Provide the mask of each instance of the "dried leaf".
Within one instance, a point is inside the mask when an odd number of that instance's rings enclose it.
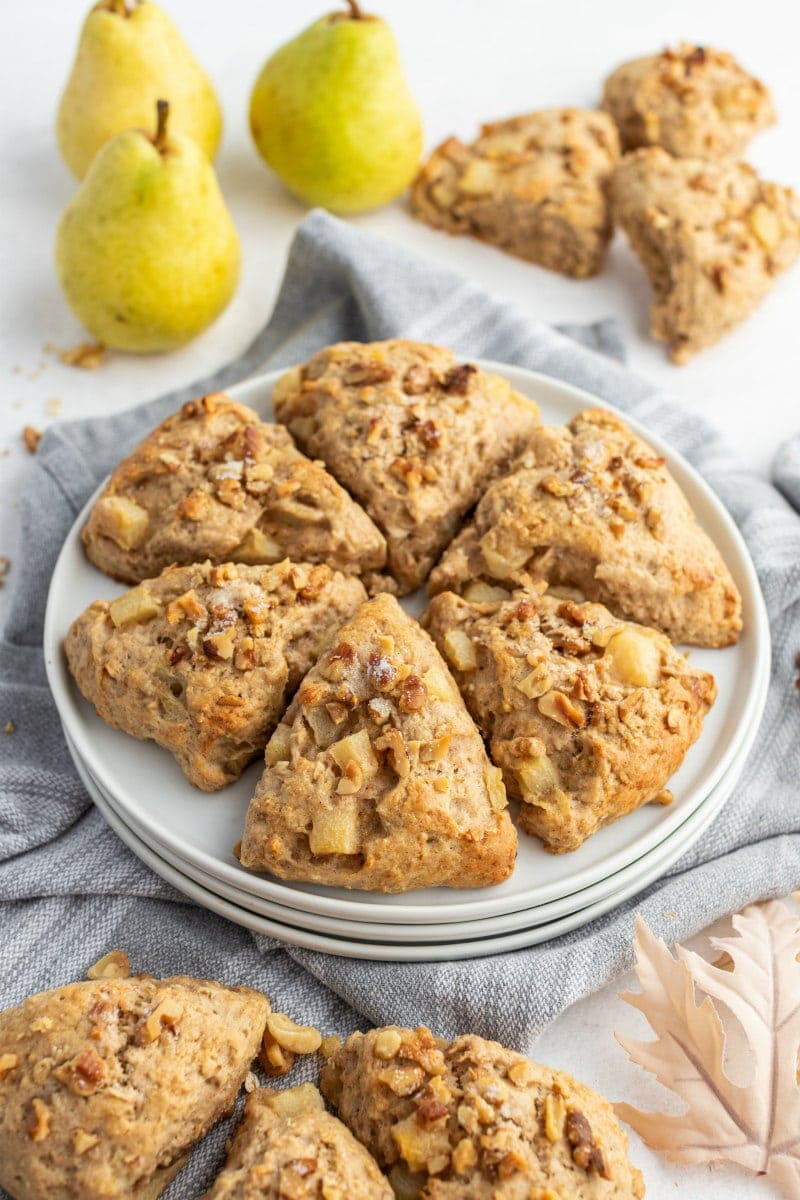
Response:
[[[616,1105],[617,1114],[637,1131],[651,1148],[663,1151],[670,1160],[695,1163],[730,1160],[755,1173],[768,1175],[788,1196],[800,1196],[800,1089],[796,1078],[800,1042],[800,936],[797,916],[779,901],[749,907],[732,919],[736,936],[711,939],[715,950],[723,957],[722,965],[713,965],[695,953],[676,945],[677,960],[640,918],[636,925],[636,973],[643,992],[620,997],[644,1014],[658,1038],[644,1043],[617,1036],[632,1060],[652,1074],[686,1103],[686,1112],[679,1116],[641,1112],[627,1104]],[[733,1083],[724,1069],[726,1041],[732,1014],[746,1038],[747,1083]],[[696,989],[705,995],[698,1003]]]

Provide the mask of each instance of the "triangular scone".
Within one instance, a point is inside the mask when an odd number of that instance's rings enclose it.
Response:
[[[334,631],[366,598],[359,579],[337,573],[326,566],[285,562],[272,566],[206,563],[168,569],[155,579],[147,580],[114,601],[96,600],[73,624],[64,642],[69,668],[84,696],[107,723],[137,738],[153,740],[172,753],[189,781],[208,792],[232,782],[261,751],[296,687]]]
[[[383,537],[361,508],[318,462],[313,462],[299,452],[284,427],[262,422],[254,411],[217,392],[192,401],[158,427],[118,466],[91,512],[82,535],[87,555],[101,570],[126,583],[153,577],[170,564],[235,561],[265,565],[289,558],[298,562],[322,562],[345,573],[364,574],[382,568],[387,553]]]
[[[470,146],[451,136],[436,149],[421,170],[410,195],[413,215],[451,234],[469,234],[544,267],[580,278],[594,275],[601,269],[612,230],[607,192],[609,178],[619,158],[619,137],[613,120],[604,112],[566,108],[535,112],[484,125],[480,137]]]
[[[154,1200],[183,1165],[191,1148],[232,1106],[259,1045],[270,1008],[267,997],[248,988],[228,988],[216,983],[183,977],[158,980],[148,977],[79,982],[33,996],[18,1007],[0,1013],[0,1184],[17,1200]]]
[[[306,1084],[278,1092],[258,1088],[247,1096],[243,1119],[230,1145],[225,1165],[203,1200],[394,1200],[394,1192],[372,1157],[341,1121],[326,1111],[321,1094],[312,1084]]]
[[[311,669],[266,749],[266,767],[248,811],[241,851],[242,865],[284,878],[386,892],[441,885],[464,888],[486,886],[504,880],[513,870],[517,839],[506,809],[506,798],[499,771],[490,764],[479,734],[444,663],[428,635],[385,593],[364,604],[339,631],[315,667]]]
[[[626,155],[610,180],[613,220],[626,232],[633,250],[642,263],[655,294],[650,316],[652,336],[669,344],[671,359],[684,364],[694,353],[714,343],[752,313],[771,288],[779,274],[793,264],[800,254],[800,198],[791,189],[761,180],[749,164],[674,158],[655,146]]]
[[[566,427],[544,427],[537,431],[512,472],[489,488],[477,508],[474,520],[454,541],[432,573],[429,586],[431,594],[446,590],[461,592],[474,580],[498,581],[509,587],[533,578],[576,589],[591,600],[600,601],[621,616],[661,629],[675,641],[714,647],[736,642],[741,626],[741,598],[720,553],[697,522],[689,504],[658,453],[636,436],[620,418],[600,408],[581,411]]]
[[[448,1043],[423,1026],[414,1029],[390,1026],[353,1034],[325,1063],[320,1088],[339,1116],[387,1172],[398,1197],[419,1195],[428,1200],[566,1200],[642,1200],[645,1191],[641,1174],[628,1160],[628,1140],[607,1099],[566,1073],[535,1062],[500,1044],[474,1035],[461,1036]]]
[[[553,852],[572,851],[603,826],[658,797],[702,729],[703,719],[717,696],[714,676],[692,667],[662,633],[616,619],[602,605],[559,598],[536,590],[518,591],[506,600],[494,599],[486,585],[475,584],[472,593],[487,599],[472,601],[444,592],[431,601],[423,622],[449,662],[471,714],[486,737],[494,763],[502,769],[508,793],[521,799],[520,824]]]
[[[456,360],[450,350],[411,341],[394,340],[369,344],[343,343],[321,350],[308,363],[289,372],[273,389],[275,416],[289,428],[303,450],[324,461],[331,472],[365,508],[387,538],[389,568],[404,593],[422,585],[430,569],[488,483],[520,451],[539,422],[537,405],[514,391],[506,380]]]

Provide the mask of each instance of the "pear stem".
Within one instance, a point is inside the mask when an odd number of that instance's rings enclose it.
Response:
[[[364,19],[364,15],[357,1],[358,0],[347,0],[350,8],[350,18],[358,20]]]
[[[167,100],[159,99],[157,102],[157,125],[154,140],[154,144],[157,150],[163,153],[166,148],[166,133],[170,106]]]

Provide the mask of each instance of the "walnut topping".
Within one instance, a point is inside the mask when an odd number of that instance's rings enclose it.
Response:
[[[425,446],[429,448],[434,448],[439,446],[442,438],[442,431],[438,424],[432,419],[428,419],[417,423],[414,428],[414,431]]]
[[[566,1136],[572,1147],[572,1158],[577,1165],[588,1172],[593,1169],[603,1178],[607,1179],[611,1178],[605,1163],[604,1157],[600,1148],[596,1145],[591,1127],[584,1114],[576,1110],[571,1110],[567,1115],[565,1127]]]
[[[293,1065],[295,1056],[292,1052],[280,1046],[268,1029],[266,1029],[263,1038],[261,1047],[258,1054],[258,1062],[269,1077],[280,1077],[289,1073]]]
[[[279,1013],[269,1013],[266,1028],[281,1048],[302,1055],[314,1053],[321,1047],[322,1037],[318,1030],[309,1026],[300,1026],[285,1014]]]
[[[497,1174],[500,1179],[508,1179],[518,1172],[524,1169],[527,1165],[526,1160],[518,1151],[513,1150],[506,1153],[497,1165]]]
[[[539,485],[540,490],[559,498],[568,497],[574,494],[576,489],[574,484],[568,481],[560,479],[558,476],[551,475],[543,478]]]
[[[403,381],[403,389],[407,395],[420,395],[429,389],[433,383],[433,377],[429,368],[421,364],[413,364],[406,372]]]
[[[472,1140],[467,1137],[463,1137],[457,1144],[452,1155],[452,1167],[454,1172],[458,1175],[466,1174],[477,1162],[478,1158],[478,1154],[475,1146]]]
[[[425,707],[427,700],[427,688],[421,679],[416,675],[409,675],[402,684],[399,706],[402,712],[419,712]]]
[[[0,1082],[19,1064],[19,1058],[17,1054],[13,1053],[4,1053],[0,1055]]]
[[[122,979],[130,977],[130,962],[127,954],[120,950],[112,950],[101,958],[88,969],[86,974],[88,980],[107,979]]]
[[[107,1074],[107,1068],[105,1063],[94,1050],[90,1049],[79,1054],[61,1070],[61,1075],[68,1084],[69,1088],[75,1095],[86,1096],[93,1094],[102,1086]]]
[[[203,651],[207,657],[215,661],[227,661],[233,657],[236,635],[236,627],[228,627],[205,638],[202,643]]]
[[[416,1119],[418,1124],[426,1128],[436,1124],[441,1121],[447,1118],[449,1111],[447,1105],[436,1098],[424,1100],[419,1106],[416,1111]]]
[[[208,615],[205,607],[199,599],[195,590],[191,589],[174,600],[165,609],[166,618],[169,624],[173,625],[185,618],[197,623],[206,620]]]
[[[379,691],[386,691],[391,688],[395,680],[397,672],[393,663],[383,654],[373,651],[369,656],[367,673],[370,684]]]
[[[28,1116],[27,1125],[27,1132],[32,1141],[43,1141],[49,1136],[51,1117],[51,1112],[43,1101],[38,1098],[34,1098],[31,1103],[31,1111]]]
[[[471,377],[477,373],[477,368],[474,364],[467,363],[453,366],[441,380],[441,386],[445,392],[463,395],[467,393],[469,389]]]
[[[566,1112],[563,1100],[560,1096],[552,1093],[546,1096],[544,1102],[544,1127],[545,1135],[550,1142],[556,1142],[562,1137],[564,1130],[564,1124]]]
[[[582,710],[574,704],[570,698],[560,691],[550,691],[541,696],[538,701],[538,708],[543,715],[556,721],[565,727],[575,729],[582,728],[586,723],[586,719]]]
[[[164,996],[144,1021],[142,1032],[142,1040],[146,1043],[151,1043],[157,1040],[165,1027],[175,1034],[177,1023],[183,1014],[183,1008],[173,997]]]
[[[395,372],[393,367],[376,359],[353,362],[346,368],[343,376],[344,382],[349,385],[372,385],[388,381],[393,377]]]
[[[72,1138],[73,1149],[77,1157],[81,1156],[101,1143],[100,1137],[79,1128],[74,1131]]]
[[[402,735],[398,730],[389,728],[375,743],[377,749],[386,751],[389,764],[399,778],[403,779],[408,777],[410,770],[410,762]]]

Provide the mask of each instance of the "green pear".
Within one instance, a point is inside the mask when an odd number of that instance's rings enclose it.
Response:
[[[166,130],[169,104],[158,101],[158,127],[154,137],[135,129],[118,134],[102,148],[60,222],[56,245],[56,264],[61,286],[73,311],[98,341],[118,349],[140,353],[167,351],[185,344],[212,323],[229,303],[238,282],[240,257],[238,237],[209,160],[192,139]]]
[[[149,126],[157,99],[165,95],[170,99],[172,131],[192,137],[212,161],[220,139],[222,123],[220,106],[210,81],[198,64],[174,24],[159,6],[147,0],[120,0],[101,0],[86,17],[72,71],[61,99],[57,120],[57,139],[62,156],[73,173],[82,180],[99,148],[116,134],[129,129]]]
[[[250,101],[250,129],[259,152],[288,188],[307,204],[323,206],[341,213],[354,213],[383,205],[397,196],[411,182],[417,170],[422,148],[422,127],[419,113],[404,77],[394,36],[384,21],[361,11],[355,0],[349,0],[350,11],[326,15],[278,50],[265,64],[255,84]]]

